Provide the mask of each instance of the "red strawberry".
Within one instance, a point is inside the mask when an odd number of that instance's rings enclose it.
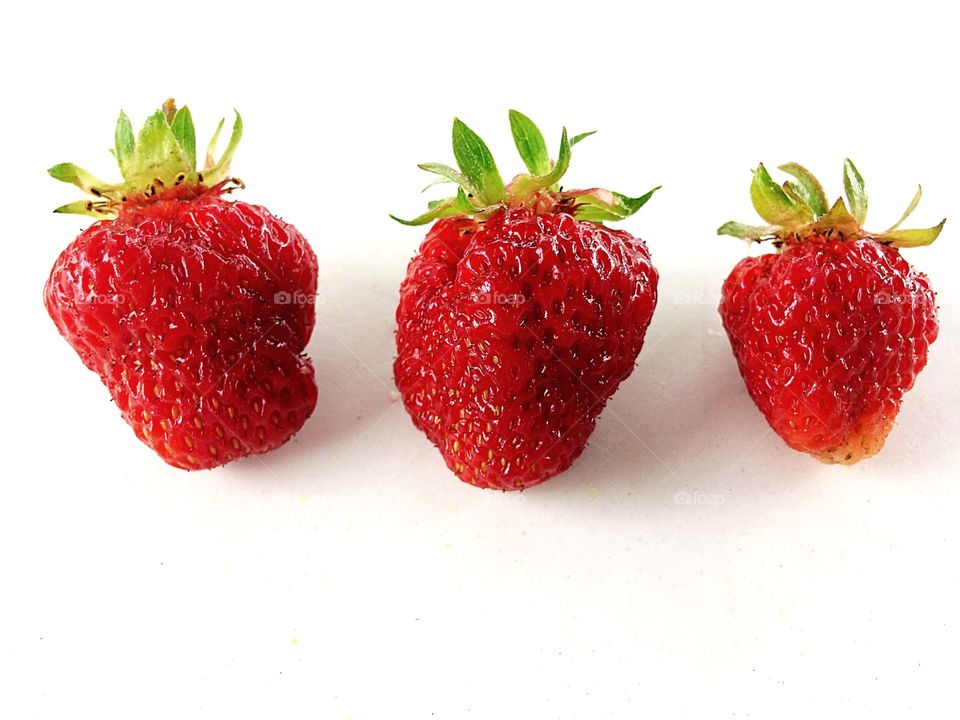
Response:
[[[770,424],[789,446],[826,462],[852,464],[879,451],[893,425],[904,395],[927,362],[927,353],[938,332],[935,297],[926,276],[912,269],[898,249],[929,244],[938,236],[944,223],[922,231],[898,229],[920,200],[919,189],[901,220],[883,234],[862,229],[868,203],[862,178],[850,160],[845,161],[844,182],[850,210],[841,198],[830,208],[819,181],[803,167],[792,163],[780,168],[796,179],[777,186],[761,163],[754,175],[750,193],[756,210],[771,226],[753,227],[729,222],[717,232],[755,241],[773,239],[778,253],[743,259],[725,281],[719,310],[748,391]]]
[[[604,190],[561,191],[557,184],[567,168],[572,144],[564,130],[558,163],[551,164],[542,135],[528,118],[511,110],[510,119],[516,145],[530,172],[505,185],[484,142],[461,122],[454,120],[453,147],[461,171],[435,163],[420,166],[460,186],[456,197],[433,203],[430,212],[406,224],[435,222],[410,265],[400,291],[395,375],[397,386],[416,426],[437,446],[450,468],[464,481],[481,487],[511,490],[533,486],[566,469],[583,451],[600,411],[621,382],[631,374],[656,304],[657,275],[644,242],[625,232],[606,228],[600,222],[625,218],[640,208],[657,188],[637,199]]]
[[[110,186],[70,163],[50,168],[52,177],[77,185],[97,198],[64,206],[57,210],[101,218],[60,253],[45,287],[44,301],[52,320],[89,369],[98,373],[134,433],[170,464],[185,469],[209,468],[278,447],[299,430],[316,405],[317,392],[310,361],[302,354],[314,326],[317,265],[313,251],[297,230],[262,207],[224,200],[223,194],[243,185],[227,177],[229,163],[243,132],[238,114],[228,147],[218,162],[212,156],[222,123],[210,145],[203,171],[196,172],[195,135],[190,113],[169,101],[146,122],[136,141],[129,120],[122,112],[117,125],[115,153],[125,182]]]

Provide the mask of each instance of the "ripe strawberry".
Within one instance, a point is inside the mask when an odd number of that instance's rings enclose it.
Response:
[[[762,164],[755,171],[750,191],[755,209],[771,226],[754,227],[728,222],[717,232],[754,241],[773,239],[777,253],[742,259],[725,282],[719,310],[748,391],[770,424],[789,446],[826,462],[852,464],[879,451],[893,425],[904,393],[912,387],[938,331],[935,297],[926,276],[911,269],[898,248],[926,245],[934,241],[945,223],[923,230],[899,230],[920,199],[919,189],[901,219],[885,233],[873,233],[862,229],[868,205],[862,178],[851,161],[845,161],[844,183],[849,206],[841,198],[830,208],[820,183],[809,171],[794,162],[780,167],[797,180],[776,185]]]
[[[310,362],[302,353],[314,326],[317,265],[313,251],[297,230],[262,207],[224,200],[223,195],[243,184],[228,178],[228,166],[243,131],[238,113],[227,149],[217,162],[212,156],[223,121],[211,141],[203,171],[196,171],[195,134],[190,112],[169,102],[146,122],[136,141],[127,115],[119,114],[114,152],[125,182],[109,186],[73,164],[59,164],[49,171],[54,178],[72,183],[98,198],[66,205],[56,210],[100,218],[60,253],[43,292],[46,308],[57,327],[88,368],[98,373],[134,433],[171,465],[186,469],[209,468],[278,447],[299,430],[316,405],[317,392]]]
[[[622,219],[636,212],[658,188],[637,199],[599,189],[563,192],[557,184],[569,165],[570,148],[586,135],[569,140],[564,129],[558,162],[551,164],[540,130],[524,115],[511,110],[510,119],[516,146],[528,169],[505,187],[486,144],[459,120],[453,122],[453,149],[461,171],[437,163],[419,166],[459,185],[456,197],[432,203],[430,211],[406,224],[435,222],[410,265],[400,291],[395,375],[397,386],[416,426],[437,446],[450,468],[464,481],[480,487],[513,490],[533,486],[564,470],[580,455],[607,400],[632,371],[656,304],[657,275],[644,242],[623,231],[609,229],[600,223]]]

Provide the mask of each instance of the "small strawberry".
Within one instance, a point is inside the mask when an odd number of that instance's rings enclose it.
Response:
[[[632,371],[656,304],[657,275],[644,242],[623,231],[609,229],[601,223],[626,218],[646,203],[657,188],[636,199],[605,190],[560,190],[558,183],[568,168],[571,147],[589,133],[569,140],[564,129],[557,162],[551,164],[541,132],[526,116],[511,110],[510,121],[516,146],[529,171],[505,186],[486,144],[458,119],[453,124],[453,148],[460,170],[434,163],[419,166],[458,186],[457,196],[434,202],[426,214],[404,224],[434,223],[409,267],[400,290],[395,375],[397,386],[416,426],[438,447],[449,467],[464,481],[480,487],[513,490],[533,486],[563,471],[580,455],[607,400]]]
[[[863,181],[853,162],[845,161],[844,184],[849,207],[841,198],[831,207],[817,178],[795,162],[779,168],[796,179],[776,185],[762,164],[755,171],[750,191],[755,210],[770,226],[754,227],[731,222],[722,226],[717,232],[753,241],[773,240],[778,252],[743,259],[725,281],[719,311],[748,391],[770,424],[789,446],[826,462],[852,464],[879,451],[891,429],[904,395],[926,363],[928,350],[938,333],[934,293],[926,276],[913,270],[900,254],[899,248],[927,245],[936,239],[945,223],[923,230],[898,229],[920,201],[920,189],[899,221],[882,234],[862,229],[868,203]]]
[[[171,100],[147,120],[136,140],[126,114],[119,114],[114,153],[125,181],[111,186],[72,164],[59,164],[48,171],[54,178],[74,184],[97,198],[65,205],[56,212],[85,214],[100,219],[77,237],[58,257],[44,289],[45,306],[57,327],[88,367],[99,375],[134,433],[171,465],[186,469],[209,468],[278,447],[299,430],[316,405],[317,392],[310,361],[302,355],[314,324],[317,265],[314,253],[300,232],[262,207],[224,200],[224,195],[242,184],[228,177],[228,166],[243,131],[238,113],[227,149],[217,162],[212,158],[223,121],[211,141],[203,171],[196,171],[195,130],[187,107],[176,110]]]

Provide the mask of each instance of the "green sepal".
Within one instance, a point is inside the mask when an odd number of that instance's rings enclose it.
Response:
[[[618,221],[630,216],[639,210],[662,186],[657,186],[640,197],[632,198],[616,192],[597,189],[569,193],[575,200],[574,215],[577,219],[594,222]]]
[[[623,219],[620,215],[607,209],[603,206],[599,204],[586,203],[578,206],[573,214],[578,220],[596,223],[611,222],[616,222]]]
[[[444,164],[438,163],[422,163],[417,166],[423,170],[440,176],[445,179],[441,182],[449,181],[454,182],[469,193],[474,195],[478,195],[479,191],[467,177],[453,168]]]
[[[782,188],[787,196],[789,197],[799,205],[809,208],[809,205],[804,197],[803,189],[796,183],[788,180],[782,184]]]
[[[491,153],[482,139],[459,119],[454,119],[452,134],[454,156],[462,173],[477,190],[476,195],[483,205],[493,205],[502,201],[504,196],[504,184]]]
[[[638,197],[634,198],[615,192],[612,193],[618,200],[620,205],[627,210],[627,214],[623,217],[628,217],[634,214],[646,204],[650,199],[662,186],[656,186],[646,193]]]
[[[947,219],[943,219],[938,225],[929,228],[921,229],[911,229],[887,231],[879,237],[884,242],[899,248],[915,247],[928,245],[935,241],[940,234]]]
[[[727,235],[746,240],[759,242],[766,239],[777,237],[780,228],[776,226],[753,226],[731,221],[724,224],[717,231],[717,235]]]
[[[574,136],[570,141],[570,146],[572,147],[576,145],[581,141],[586,138],[596,133],[598,131],[588,131]]]
[[[214,156],[219,139],[221,133],[225,123],[225,118],[221,118],[208,144],[205,155],[204,168],[211,168],[216,164]]]
[[[910,202],[898,221],[885,231],[885,233],[889,233],[898,229],[903,222],[905,222],[916,208],[920,201],[922,196],[922,187],[918,185],[917,190]]]
[[[799,164],[790,162],[779,166],[780,170],[787,173],[795,178],[797,182],[790,184],[800,198],[812,211],[815,217],[820,217],[827,213],[829,208],[827,198],[819,181],[811,172]]]
[[[431,188],[439,185],[448,184],[454,182],[444,177],[437,177],[432,180],[425,186],[422,188],[421,192],[425,192]]]
[[[540,130],[530,118],[516,110],[509,110],[509,120],[515,145],[525,165],[532,176],[543,176],[551,171],[551,163],[544,138]]]
[[[242,137],[243,129],[242,119],[238,111],[234,110],[235,118],[230,139],[220,159],[211,165],[220,131],[225,120],[221,120],[212,142],[208,147],[207,156],[203,173],[204,182],[211,185],[226,179],[232,159]]]
[[[173,178],[193,171],[194,167],[189,164],[186,153],[174,134],[162,111],[158,111],[147,119],[138,136],[129,175],[124,178],[129,183],[135,186],[148,186],[156,179]]]
[[[99,197],[111,197],[118,196],[118,191],[116,187],[103,182],[84,169],[72,163],[60,163],[48,169],[48,174],[56,180],[72,184],[89,194]]]
[[[412,219],[408,220],[403,219],[391,214],[388,216],[392,219],[406,226],[415,226],[427,224],[443,216],[444,212],[453,207],[454,199],[448,198],[440,202],[426,212]]]
[[[131,122],[125,112],[121,111],[118,118],[115,130],[115,138],[114,155],[120,168],[122,176],[125,178],[129,175],[136,143]]]
[[[843,181],[845,193],[849,204],[850,212],[861,226],[865,221],[868,207],[868,199],[863,179],[859,172],[851,160],[847,158],[844,162],[844,170]]]
[[[509,187],[509,193],[511,197],[524,198],[539,190],[552,187],[557,184],[569,168],[570,158],[570,145],[568,140],[566,128],[563,128],[557,162],[549,172],[540,176],[528,175],[520,175],[512,181]]]
[[[801,224],[813,220],[813,213],[811,209],[800,204],[789,196],[780,185],[773,181],[764,165],[760,163],[754,173],[750,188],[750,194],[753,205],[758,214],[769,224],[787,226]]]
[[[471,203],[465,190],[461,187],[459,187],[451,209],[457,214],[471,214],[478,209]]]
[[[196,138],[195,129],[191,114],[188,108],[185,106],[178,109],[170,125],[173,134],[177,140],[186,157],[188,165],[191,171],[196,168]]]
[[[862,233],[862,228],[857,220],[848,210],[843,198],[838,198],[829,211],[809,227],[822,231],[838,231],[850,237],[859,237]]]
[[[76,214],[83,215],[100,219],[114,217],[116,213],[109,202],[103,201],[80,200],[69,203],[56,208],[53,212],[63,214]]]

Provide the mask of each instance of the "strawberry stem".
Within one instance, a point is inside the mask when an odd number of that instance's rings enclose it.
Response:
[[[721,235],[728,235],[754,242],[772,240],[781,242],[787,238],[800,239],[814,235],[835,232],[848,239],[871,238],[881,243],[901,247],[913,247],[932,243],[939,235],[946,220],[930,228],[899,230],[900,226],[916,208],[921,196],[919,188],[898,222],[882,233],[873,233],[863,229],[868,207],[868,199],[863,178],[851,160],[844,161],[843,180],[846,201],[840,197],[829,209],[822,186],[815,176],[797,162],[781,165],[779,169],[792,176],[797,182],[788,180],[781,186],[774,182],[762,162],[754,172],[750,188],[751,199],[757,213],[769,224],[765,226],[755,226],[734,222],[725,223],[716,232]]]
[[[454,154],[459,169],[438,163],[424,163],[417,166],[439,178],[428,186],[450,182],[458,186],[458,195],[430,203],[426,212],[408,221],[391,215],[394,220],[407,225],[423,225],[443,217],[465,215],[481,220],[502,208],[523,206],[567,212],[582,220],[599,223],[624,219],[639,210],[659,188],[659,186],[636,198],[597,188],[586,190],[562,191],[559,184],[570,165],[571,148],[595,131],[579,134],[570,139],[563,128],[557,162],[551,162],[542,132],[529,117],[515,110],[509,110],[509,118],[515,146],[529,173],[517,175],[510,183],[505,185],[489,148],[479,136],[458,118],[454,120],[452,136]]]
[[[217,140],[224,123],[222,119],[211,142],[204,167],[197,169],[196,136],[192,116],[187,107],[177,109],[173,99],[168,99],[163,106],[147,119],[136,138],[129,117],[121,110],[115,127],[113,153],[124,181],[117,183],[105,183],[83,169],[71,163],[60,163],[47,171],[55,179],[75,185],[85,192],[94,196],[97,201],[77,201],[57,208],[55,212],[82,214],[97,218],[116,217],[121,204],[128,200],[150,198],[161,188],[185,184],[206,187],[216,187],[228,178],[230,163],[242,136],[242,120],[237,112],[228,146],[218,160],[213,159]]]

